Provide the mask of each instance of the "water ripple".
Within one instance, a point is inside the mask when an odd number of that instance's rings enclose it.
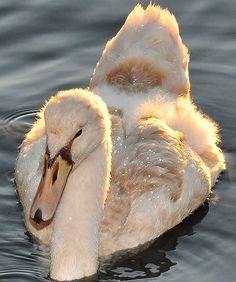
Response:
[[[7,115],[0,117],[0,129],[3,134],[7,134],[13,137],[21,137],[26,133],[27,133],[32,125],[33,121],[34,121],[37,110],[20,110]]]

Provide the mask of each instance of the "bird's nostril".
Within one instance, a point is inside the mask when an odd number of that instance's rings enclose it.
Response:
[[[55,168],[52,179],[52,184],[54,184],[57,179],[58,174],[59,164],[57,163],[55,167]]]
[[[35,213],[33,220],[38,224],[39,224],[43,221],[42,218],[42,212],[40,208],[38,208]]]

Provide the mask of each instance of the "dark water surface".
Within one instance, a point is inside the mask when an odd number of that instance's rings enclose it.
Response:
[[[48,281],[48,251],[32,242],[26,233],[22,215],[22,210],[17,199],[13,182],[14,164],[19,144],[32,123],[36,111],[44,101],[58,90],[81,86],[87,86],[94,67],[103,49],[105,42],[117,32],[129,12],[137,1],[119,0],[103,1],[61,0],[56,1],[42,0],[38,1],[0,0],[0,7],[0,281]],[[228,161],[228,169],[221,177],[210,200],[189,218],[155,242],[147,251],[107,269],[106,273],[101,273],[101,280],[113,281],[128,280],[142,281],[177,282],[227,282],[236,281],[236,130],[236,0],[202,0],[198,1],[178,0],[159,1],[159,3],[174,12],[179,22],[183,39],[191,51],[190,71],[192,86],[192,95],[200,107],[220,124],[224,150]],[[145,6],[149,1],[141,1]]]

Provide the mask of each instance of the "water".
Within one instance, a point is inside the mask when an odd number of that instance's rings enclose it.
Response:
[[[0,281],[48,281],[48,250],[33,243],[27,235],[23,220],[21,207],[16,196],[13,180],[15,158],[22,139],[32,123],[36,110],[57,90],[87,85],[92,72],[106,41],[116,33],[136,1],[120,0],[81,1],[75,0],[68,1],[64,0],[59,1],[1,0],[0,6],[0,161]],[[205,0],[195,1],[181,0],[177,1],[165,0],[158,2],[173,11],[179,22],[183,39],[191,51],[190,71],[192,86],[192,95],[200,107],[220,124],[224,150],[228,161],[228,169],[221,177],[210,200],[193,215],[184,222],[157,240],[149,249],[134,257],[125,260],[107,269],[106,273],[101,273],[101,280],[116,281],[123,280],[171,282],[177,281],[228,282],[235,281],[236,271],[236,248],[235,244],[236,234],[236,121],[236,95],[235,91],[236,85],[236,16],[236,1]],[[149,1],[140,1],[145,5]]]

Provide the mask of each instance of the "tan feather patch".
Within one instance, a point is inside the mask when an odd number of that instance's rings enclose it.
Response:
[[[164,74],[149,60],[138,58],[132,58],[126,60],[118,65],[117,67],[108,73],[106,78],[108,83],[128,92],[147,92],[149,89],[160,85],[163,78],[164,78]]]

